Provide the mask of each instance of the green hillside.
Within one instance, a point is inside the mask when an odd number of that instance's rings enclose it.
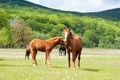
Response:
[[[120,21],[120,8],[118,8],[109,10],[98,12],[94,13],[96,12],[92,13],[87,13],[87,15],[91,16],[100,17],[101,18],[110,20],[115,21]]]
[[[75,12],[68,11],[64,11],[64,13],[71,13],[75,15],[84,16],[94,17],[101,18],[108,20],[115,21],[120,21],[120,8],[114,8],[116,9],[112,9],[98,12],[85,13]]]
[[[120,48],[120,24],[119,17],[117,18],[118,14],[120,14],[118,11],[120,10],[118,9],[111,10],[95,13],[83,13],[64,11],[52,9],[39,5],[34,4],[23,0],[0,0],[0,47],[25,47],[26,43],[27,45],[31,39],[35,38],[46,39],[56,36],[63,36],[63,29],[68,28],[69,28],[73,31],[73,35],[78,35],[82,37],[84,45],[84,47],[92,47],[111,48]],[[108,13],[110,13],[109,16],[109,18],[107,17]],[[115,10],[119,10],[117,11],[115,13]],[[113,16],[113,12],[114,14],[116,16]]]

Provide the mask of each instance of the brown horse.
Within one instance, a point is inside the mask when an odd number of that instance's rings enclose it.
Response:
[[[26,51],[25,58],[26,60],[26,56],[29,60],[30,51],[31,53],[29,43],[26,47]]]
[[[55,37],[47,40],[33,39],[30,43],[30,48],[32,57],[33,65],[37,65],[36,58],[37,51],[47,52],[45,54],[45,64],[47,64],[47,59],[49,62],[49,66],[51,66],[50,59],[50,53],[55,46],[59,44],[62,45],[64,45],[64,40],[63,42],[62,37]]]
[[[65,57],[66,55],[66,47],[62,45],[61,47],[60,45],[59,52],[59,56],[63,56],[62,55],[63,52]]]
[[[78,55],[78,68],[80,68],[80,60],[82,48],[82,41],[80,37],[78,36],[72,36],[72,31],[71,33],[70,29],[65,29],[64,32],[64,41],[67,49],[68,57],[68,65],[69,69],[71,65],[70,64],[70,52],[72,52],[72,56],[73,68],[75,68],[75,61]]]

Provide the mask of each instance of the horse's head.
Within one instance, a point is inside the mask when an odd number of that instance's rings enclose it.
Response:
[[[56,44],[65,45],[65,44],[61,36],[60,37],[56,37],[49,39],[52,41],[56,42]]]
[[[64,29],[64,40],[65,44],[67,44],[69,40],[72,35],[72,31],[71,33],[70,29]]]
[[[65,45],[64,41],[63,40],[61,36],[59,39],[59,44],[61,45]]]

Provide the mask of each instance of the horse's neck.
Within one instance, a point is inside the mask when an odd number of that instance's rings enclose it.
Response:
[[[73,36],[69,38],[71,39],[68,40],[68,45],[66,46],[72,46],[73,44]]]
[[[73,42],[73,36],[70,37],[68,42],[71,43]]]
[[[53,47],[57,45],[58,44],[58,40],[54,40],[52,41],[51,42],[51,46]]]

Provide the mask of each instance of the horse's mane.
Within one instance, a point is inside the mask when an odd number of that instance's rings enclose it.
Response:
[[[47,40],[55,40],[59,38],[60,39],[62,39],[62,37],[54,37]]]
[[[73,37],[71,30],[70,32],[70,37]]]

